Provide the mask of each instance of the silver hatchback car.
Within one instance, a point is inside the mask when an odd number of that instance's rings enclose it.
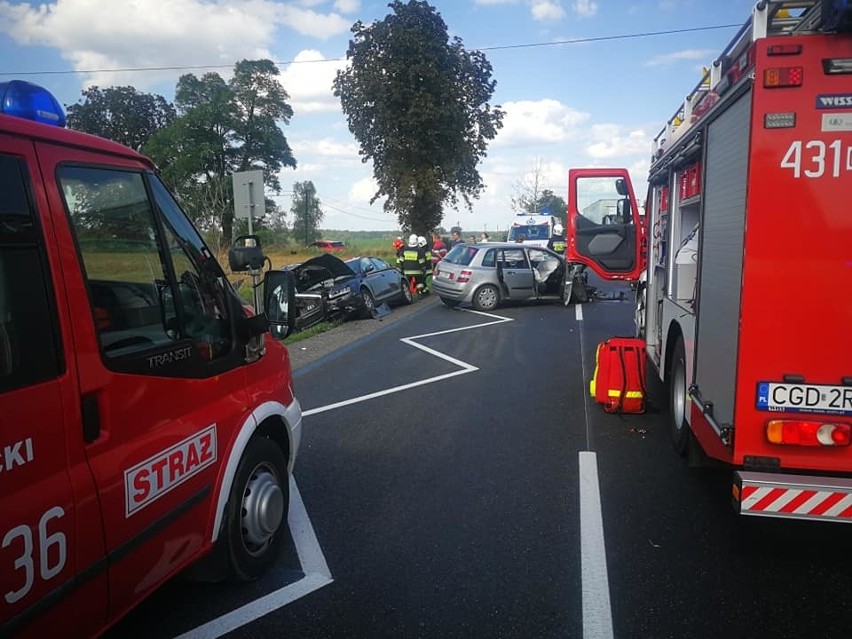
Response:
[[[537,300],[564,301],[565,292],[571,296],[571,287],[566,285],[566,263],[560,255],[548,249],[511,243],[484,243],[480,244],[461,244],[454,247],[436,267],[432,284],[432,292],[438,295],[444,304],[450,307],[469,302],[476,310],[490,311],[505,301],[524,301]]]

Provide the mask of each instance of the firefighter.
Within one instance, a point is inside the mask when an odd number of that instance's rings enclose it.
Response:
[[[438,264],[446,255],[448,251],[446,246],[438,232],[434,232],[432,235],[431,262],[433,273]]]
[[[423,266],[423,274],[422,281],[423,283],[422,294],[428,294],[431,290],[432,267],[431,260],[431,252],[426,239],[424,236],[418,236],[417,241],[418,250],[419,254],[419,258],[422,262]]]
[[[409,237],[407,246],[398,254],[398,259],[399,267],[409,282],[413,277],[418,291],[422,292],[426,289],[425,282],[425,275],[428,268],[429,262],[426,257],[426,251],[424,247],[418,246],[418,236],[412,233]],[[425,238],[422,238],[425,243]]]

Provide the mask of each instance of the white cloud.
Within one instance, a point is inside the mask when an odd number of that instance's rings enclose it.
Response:
[[[679,61],[688,60],[706,60],[708,63],[712,61],[717,52],[715,50],[703,49],[696,50],[692,49],[665,54],[661,54],[653,57],[644,64],[647,66],[665,66],[670,65]]]
[[[592,17],[598,12],[598,4],[593,0],[575,0],[572,5],[572,9],[574,12],[582,17]]]
[[[592,140],[586,147],[587,154],[595,160],[618,158],[622,163],[626,162],[632,157],[639,155],[650,155],[651,141],[644,130],[638,129],[625,131],[623,127],[613,124],[592,125],[591,130]]]
[[[296,56],[293,63],[284,67],[280,76],[280,82],[290,96],[295,115],[319,112],[340,111],[340,102],[333,94],[332,85],[336,72],[344,67],[347,62],[340,60],[326,60],[322,54],[315,50],[302,50]]]
[[[490,5],[507,4],[513,4],[517,2],[517,0],[474,0],[474,4],[486,6]]]
[[[54,3],[41,5],[0,3],[0,29],[18,44],[54,47],[78,71],[85,73],[86,83],[103,85],[132,84],[143,89],[174,76],[174,72],[118,73],[92,72],[98,69],[222,65],[221,73],[225,76],[238,59],[270,58],[269,46],[273,45],[278,27],[287,27],[305,35],[326,38],[349,31],[350,21],[335,13],[325,14],[268,0],[250,0],[246,2],[190,0],[148,0],[144,2],[85,0],[58,0]]]
[[[560,20],[564,17],[565,13],[561,5],[558,1],[548,0],[530,0],[530,7],[533,18],[538,21]]]
[[[334,4],[334,8],[339,12],[347,14],[357,12],[361,8],[361,4],[360,0],[337,0]]]
[[[502,105],[506,113],[503,122],[503,127],[499,132],[493,143],[496,146],[522,146],[536,144],[557,144],[575,136],[579,125],[589,119],[589,114],[571,108],[553,99],[544,99],[539,101],[528,101],[508,102]]]
[[[378,186],[374,178],[370,177],[368,178],[364,178],[354,183],[349,190],[348,195],[349,199],[356,202],[369,202],[378,189]]]
[[[345,160],[348,164],[360,164],[357,147],[354,142],[344,142],[330,138],[324,138],[319,140],[309,139],[303,139],[291,142],[294,152],[298,156],[310,155],[314,159],[321,158],[325,161]]]
[[[310,10],[305,10],[286,5],[275,4],[277,11],[277,20],[280,25],[289,27],[303,35],[319,38],[324,40],[340,34],[348,32],[351,26],[351,21],[335,13],[323,14]],[[222,3],[227,0],[218,0]],[[267,0],[259,0],[265,3]]]

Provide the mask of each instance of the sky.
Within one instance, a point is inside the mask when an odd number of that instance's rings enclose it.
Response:
[[[443,227],[459,224],[466,230],[505,231],[515,214],[511,200],[538,175],[539,186],[567,199],[567,169],[587,167],[628,167],[639,201],[643,200],[652,141],[701,78],[701,70],[718,56],[752,12],[752,0],[430,0],[447,25],[450,37],[459,37],[467,50],[482,50],[492,66],[496,88],[491,103],[505,110],[503,125],[478,167],[485,188],[472,207],[445,208]],[[83,88],[133,85],[140,91],[159,94],[172,101],[177,80],[182,74],[215,71],[227,79],[238,60],[268,58],[278,63],[282,83],[295,114],[283,130],[299,166],[281,171],[282,194],[274,199],[289,211],[293,183],[312,180],[325,213],[322,228],[345,230],[398,230],[396,215],[384,212],[381,199],[369,204],[376,190],[371,163],[363,163],[331,86],[336,72],[344,67],[353,23],[381,21],[391,12],[388,0],[67,0],[35,2],[0,0],[0,81],[17,78],[46,86],[65,105],[79,102]]]

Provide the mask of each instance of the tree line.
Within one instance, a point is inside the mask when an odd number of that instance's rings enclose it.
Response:
[[[377,188],[369,203],[383,198],[385,211],[395,214],[402,230],[424,235],[441,225],[446,206],[470,208],[484,187],[478,166],[502,124],[503,110],[490,103],[496,86],[490,63],[481,51],[467,51],[459,37],[451,37],[440,13],[425,0],[393,0],[387,17],[367,25],[359,21],[352,26],[345,68],[337,73],[331,89],[339,101],[349,128],[358,143],[362,161],[371,163]],[[234,218],[231,173],[252,170],[263,170],[266,193],[281,194],[280,174],[285,169],[298,166],[283,130],[295,118],[289,95],[279,80],[279,68],[272,60],[239,60],[227,82],[216,72],[182,75],[176,85],[173,104],[160,95],[141,92],[130,86],[88,87],[77,104],[67,105],[69,127],[116,140],[153,158],[163,178],[198,227],[221,246],[227,246],[242,229]],[[293,183],[292,223],[288,223],[288,214],[268,198],[265,217],[257,222],[258,228],[273,234],[278,242],[315,240],[324,214],[315,185],[308,181]]]

